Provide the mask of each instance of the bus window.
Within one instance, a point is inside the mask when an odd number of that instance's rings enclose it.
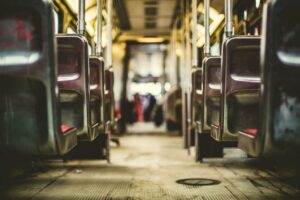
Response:
[[[76,34],[76,32],[70,27],[68,27],[67,30],[67,34]]]
[[[220,51],[221,53],[220,48],[220,44],[219,43],[215,43],[215,44],[211,46],[211,55],[214,56],[220,56]]]

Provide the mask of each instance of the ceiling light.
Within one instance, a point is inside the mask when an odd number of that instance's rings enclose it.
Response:
[[[160,43],[164,41],[164,38],[160,37],[141,37],[137,39],[138,42],[143,43]]]

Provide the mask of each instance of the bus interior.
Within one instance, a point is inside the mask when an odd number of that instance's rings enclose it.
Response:
[[[59,199],[63,200],[80,199],[103,199],[118,200],[129,199],[156,200],[173,199],[237,199],[300,199],[300,21],[300,0],[25,0],[2,0],[0,8],[0,199]]]

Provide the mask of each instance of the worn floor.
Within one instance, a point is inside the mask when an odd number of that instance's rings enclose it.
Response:
[[[186,151],[182,149],[182,141],[180,137],[173,134],[154,132],[150,134],[140,134],[136,133],[121,138],[121,146],[112,148],[112,163],[108,164],[104,161],[75,161],[64,163],[60,161],[53,161],[41,164],[38,169],[26,176],[17,177],[2,189],[1,199],[59,199],[63,200],[76,199],[84,199],[88,200],[97,199],[150,199],[216,199],[220,200],[227,199],[235,199],[239,200],[246,199],[300,199],[300,186],[299,181],[290,182],[295,176],[286,171],[283,175],[278,172],[283,170],[267,168],[255,160],[238,158],[232,159],[220,159],[208,160],[202,164],[193,162],[193,157],[187,155]],[[188,186],[177,184],[175,180],[183,178],[205,178],[219,180],[221,184],[209,186]]]

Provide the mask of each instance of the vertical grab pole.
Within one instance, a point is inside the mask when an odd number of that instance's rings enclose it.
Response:
[[[175,70],[174,69],[175,74],[174,81],[175,79],[176,85],[179,85],[178,76],[179,76],[177,68],[177,31],[178,17],[175,21],[173,29],[173,62]]]
[[[97,15],[98,13],[97,18],[97,35],[96,52],[96,56],[101,56],[102,54],[102,0],[97,0]]]
[[[112,0],[107,0],[107,68],[111,68],[113,63],[112,58]]]
[[[77,31],[78,34],[83,35],[85,34],[85,0],[79,0],[78,16],[78,20]]]
[[[92,50],[91,55],[96,55],[96,44],[94,40],[95,39],[91,39],[91,48]]]
[[[197,52],[198,54],[197,47],[197,0],[193,0],[192,3],[192,27],[193,25],[192,33],[193,31],[192,38],[193,36],[192,41],[193,48],[192,57],[192,67],[195,67],[195,69],[198,65],[198,57]]]
[[[184,33],[185,25],[184,21],[185,11],[185,1],[180,1],[181,3],[180,10],[181,8],[181,19],[180,24],[181,28],[180,33],[181,51],[180,68],[181,80],[180,84],[182,85],[183,88],[184,82],[184,77],[182,75],[184,71],[183,71],[185,67],[185,38]]]
[[[186,129],[187,147],[188,155],[190,155],[191,151],[190,152],[191,142],[191,131],[190,127],[191,123],[191,107],[190,109],[191,104],[190,100],[191,88],[191,78],[192,58],[192,51],[190,43],[191,42],[190,31],[191,30],[190,23],[191,12],[190,8],[192,1],[190,0],[187,1],[186,10],[186,36],[186,67],[185,72],[186,80],[185,87],[186,109]]]
[[[233,1],[231,0],[225,0],[225,33],[226,37],[229,37],[233,35]]]
[[[192,74],[194,70],[198,67],[198,59],[197,40],[198,36],[197,31],[197,0],[192,0],[192,71],[191,69],[190,77],[192,77]],[[189,135],[190,135],[189,139],[190,147],[192,144],[192,139],[193,133],[192,135],[193,116],[195,111],[194,110],[193,100],[194,100],[193,96],[194,91],[193,90],[193,79],[191,79],[190,82],[192,86],[190,87],[189,94]],[[188,152],[190,155],[190,148]]]
[[[109,72],[113,74],[113,68],[112,49],[112,18],[113,0],[107,0],[107,61],[106,67]],[[109,132],[111,132],[113,128],[115,122],[114,121],[114,109],[115,105],[114,98],[114,81],[112,78],[114,77],[110,77],[110,90],[109,88],[110,96],[110,101],[109,105],[110,109],[110,114]]]
[[[174,42],[175,43],[174,39],[175,35],[174,26],[172,26],[171,37],[171,43],[170,41],[171,47],[171,64],[172,62],[171,66],[175,67],[175,46]],[[171,82],[173,81],[171,77]]]
[[[204,0],[204,20],[205,36],[204,53],[205,56],[210,56],[211,52],[210,51],[210,0]]]
[[[185,89],[184,91],[185,85],[185,81],[186,77],[184,76],[183,76],[186,65],[186,61],[185,44],[185,5],[185,1],[180,1],[181,3],[181,52],[181,65],[180,69],[181,79],[182,95],[181,94],[182,102],[182,117],[181,121],[182,125],[181,129],[182,133],[183,143],[183,147],[185,148],[187,147],[185,133],[186,126],[185,119],[186,116],[185,111]]]
[[[97,0],[97,31],[95,49],[95,53],[94,55],[99,58],[103,56],[102,47],[102,15],[103,1],[101,0]],[[105,91],[104,84],[105,80],[103,80],[104,76],[105,76],[104,74],[100,74],[100,76],[102,80],[100,84],[101,91],[101,104],[100,109],[101,123],[103,123],[105,127],[104,103],[104,95]],[[103,70],[102,73],[105,73]],[[102,67],[104,67],[103,65]]]

